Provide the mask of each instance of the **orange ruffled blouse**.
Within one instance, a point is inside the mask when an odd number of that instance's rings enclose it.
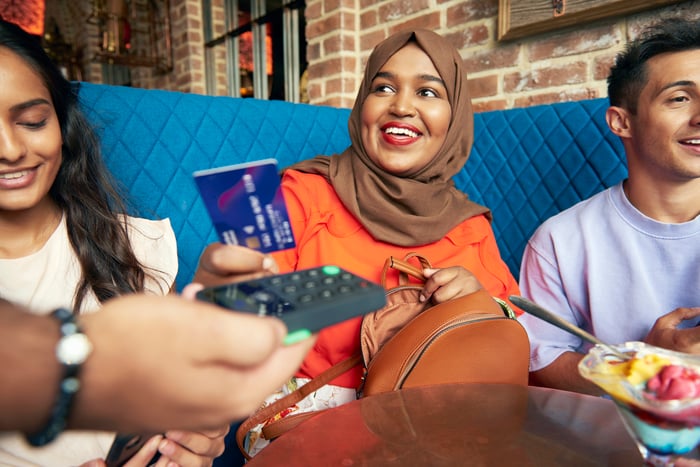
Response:
[[[391,256],[402,257],[411,252],[416,252],[428,258],[433,266],[437,268],[460,265],[472,272],[489,293],[504,300],[511,294],[519,294],[517,282],[501,258],[490,223],[484,215],[477,215],[456,226],[443,239],[430,244],[412,247],[403,247],[376,241],[343,205],[332,187],[322,176],[287,169],[283,177],[282,186],[297,247],[272,254],[283,273],[328,264],[334,264],[372,281],[379,282],[385,259]],[[354,318],[321,331],[314,347],[306,357],[296,376],[312,379],[325,370],[359,351],[360,345],[359,335],[361,318]],[[358,388],[364,370],[359,366],[331,382],[339,387]],[[397,285],[398,277],[389,277],[386,284],[389,288]]]

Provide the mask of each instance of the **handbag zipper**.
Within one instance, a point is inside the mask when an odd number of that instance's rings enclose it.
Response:
[[[475,323],[492,320],[509,319],[499,316],[484,316],[480,317],[469,317],[461,319],[443,328],[438,332],[433,334],[426,339],[424,344],[420,345],[421,351],[412,355],[410,361],[400,375],[394,390],[400,389],[420,358],[435,341],[441,335],[457,327],[470,323]]]

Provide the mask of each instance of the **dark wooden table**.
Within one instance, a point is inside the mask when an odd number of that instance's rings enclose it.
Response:
[[[480,466],[642,466],[641,456],[626,431],[613,403],[607,399],[551,389],[495,384],[465,384],[460,385],[439,385],[392,392],[364,398],[322,413],[275,440],[249,463],[250,467],[273,466],[447,466],[457,465]]]

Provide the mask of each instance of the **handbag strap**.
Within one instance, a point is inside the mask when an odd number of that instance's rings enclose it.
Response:
[[[408,253],[403,259],[401,259],[391,256],[386,260],[381,273],[381,284],[386,290],[386,277],[390,268],[399,271],[399,285],[404,285],[408,283],[408,276],[411,276],[417,279],[421,282],[425,282],[426,279],[423,274],[422,269],[427,268],[431,268],[432,266],[428,259],[415,252]],[[415,266],[408,261],[412,258],[417,258],[420,263],[421,269]]]
[[[236,439],[239,449],[248,460],[252,459],[244,448],[244,441],[247,434],[251,429],[281,412],[282,410],[291,406],[302,400],[310,394],[356,366],[362,363],[362,356],[358,353],[334,365],[318,375],[305,384],[294,391],[269,405],[262,408],[243,421],[236,431]]]

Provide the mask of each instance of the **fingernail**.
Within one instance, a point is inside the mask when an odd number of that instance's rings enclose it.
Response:
[[[181,296],[187,299],[192,300],[196,299],[196,293],[203,289],[205,287],[201,284],[197,283],[190,283],[184,287],[181,293]]]
[[[174,448],[172,445],[172,443],[165,439],[163,439],[158,446],[158,450],[161,454],[165,456],[169,456],[173,454],[174,452]]]
[[[149,450],[151,450],[155,453],[159,448],[159,446],[164,439],[162,435],[158,435],[156,436],[155,436],[150,440],[148,444]]]
[[[263,258],[262,265],[263,269],[267,271],[272,271],[273,273],[276,269],[276,263],[272,257],[266,256]]]
[[[422,294],[419,295],[419,300],[420,302],[424,302],[426,301],[426,297]]]

